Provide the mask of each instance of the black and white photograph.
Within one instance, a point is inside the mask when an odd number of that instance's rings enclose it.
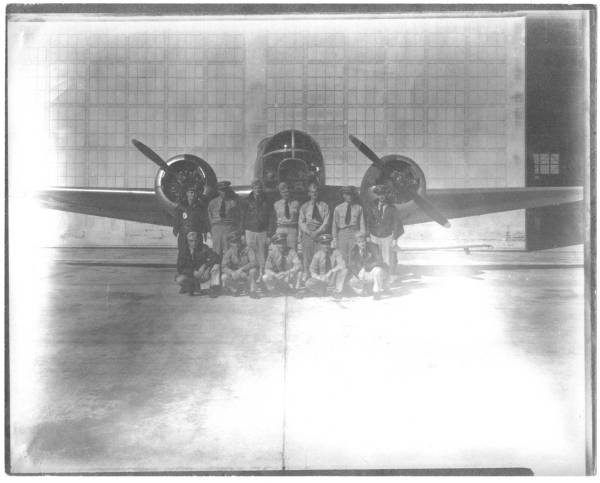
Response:
[[[595,473],[595,229],[596,9],[595,5],[187,4],[13,4],[6,7],[6,151],[5,472],[16,475],[586,475]]]

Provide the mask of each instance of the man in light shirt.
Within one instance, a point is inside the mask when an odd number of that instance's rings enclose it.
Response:
[[[263,278],[267,291],[272,295],[276,295],[294,293],[299,297],[300,295],[297,291],[302,268],[300,260],[295,250],[289,247],[286,233],[277,233],[272,237],[268,255],[265,264],[265,271]]]
[[[308,187],[309,201],[305,202],[300,208],[298,224],[301,238],[303,264],[305,282],[310,276],[309,268],[314,255],[318,248],[317,238],[328,231],[330,218],[330,211],[328,205],[324,202],[318,200],[319,190],[317,183],[311,183]]]
[[[366,233],[365,220],[362,206],[354,200],[354,189],[351,185],[341,189],[344,201],[335,208],[333,213],[332,234],[334,246],[340,251],[347,264],[350,251],[355,242],[355,236],[357,232]]]
[[[307,291],[321,295],[325,295],[329,286],[333,286],[333,297],[338,299],[342,298],[342,294],[347,273],[346,264],[340,252],[331,248],[332,237],[328,234],[323,234],[318,237],[319,249],[314,255],[310,265],[310,277],[306,283]]]
[[[271,224],[271,233],[282,233],[286,234],[287,243],[289,248],[297,251],[298,227],[298,222],[300,205],[297,200],[292,200],[289,188],[286,182],[281,182],[278,187],[282,199],[275,202],[273,206],[273,212]]]

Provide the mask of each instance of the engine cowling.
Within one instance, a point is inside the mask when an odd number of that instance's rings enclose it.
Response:
[[[362,199],[367,202],[373,201],[374,197],[370,189],[375,185],[380,184],[385,185],[388,189],[390,200],[396,204],[414,204],[411,194],[416,192],[419,196],[424,196],[426,191],[426,181],[424,173],[417,163],[410,158],[402,155],[394,154],[384,156],[380,158],[384,165],[383,171],[374,165],[369,166],[362,179],[360,191]]]
[[[155,193],[162,207],[172,215],[176,206],[176,197],[181,185],[177,181],[176,176],[181,175],[185,175],[188,179],[193,176],[197,176],[203,186],[208,187],[208,194],[216,194],[217,177],[214,171],[208,162],[197,156],[189,154],[180,154],[169,158],[166,163],[174,173],[168,173],[161,168],[157,173],[155,179]]]

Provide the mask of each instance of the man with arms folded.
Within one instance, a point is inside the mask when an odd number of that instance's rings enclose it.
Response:
[[[328,205],[324,202],[318,200],[318,186],[315,182],[308,185],[308,192],[310,200],[303,204],[300,209],[298,225],[301,236],[304,277],[305,282],[310,278],[310,265],[314,255],[318,248],[317,238],[328,230],[329,226],[330,213]]]
[[[281,293],[286,294],[295,291],[297,296],[299,296],[297,292],[301,273],[301,262],[295,250],[289,247],[286,233],[276,233],[272,238],[268,255],[265,264],[265,271],[263,278],[267,291],[274,295]]]
[[[366,236],[362,233],[356,233],[356,243],[353,247],[350,254],[348,268],[352,277],[349,282],[352,288],[361,295],[366,296],[372,290],[374,300],[379,300],[382,292],[386,289],[385,285],[388,277],[387,268],[382,258],[379,248],[376,244],[366,241]]]
[[[237,233],[233,233],[228,236],[229,248],[225,253],[222,262],[222,283],[234,296],[238,296],[242,290],[246,287],[251,298],[259,298],[256,291],[256,281],[258,265],[254,251],[249,247],[242,245],[241,236]]]
[[[177,262],[177,275],[174,280],[181,286],[180,294],[187,293],[192,296],[201,283],[210,282],[209,296],[213,298],[218,296],[219,282],[220,260],[220,256],[203,243],[196,232],[191,232],[187,234],[188,248],[179,251]]]
[[[311,277],[306,283],[306,287],[308,291],[321,295],[325,295],[329,285],[334,287],[334,298],[342,298],[342,293],[347,273],[346,265],[341,253],[337,250],[331,248],[332,236],[328,234],[319,235],[318,241],[320,248],[315,254],[310,265],[310,271]]]

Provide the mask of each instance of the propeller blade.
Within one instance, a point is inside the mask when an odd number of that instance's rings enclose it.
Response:
[[[135,139],[130,140],[134,146],[143,154],[154,163],[162,169],[168,173],[174,175],[175,173],[160,156],[156,153],[150,148],[141,142]]]
[[[413,201],[433,220],[446,228],[450,228],[450,223],[445,216],[441,214],[433,204],[426,199],[422,197],[417,193],[413,193],[412,196]]]
[[[353,135],[349,135],[349,138],[356,148],[368,158],[378,168],[383,171],[383,164],[380,158],[365,144]]]

